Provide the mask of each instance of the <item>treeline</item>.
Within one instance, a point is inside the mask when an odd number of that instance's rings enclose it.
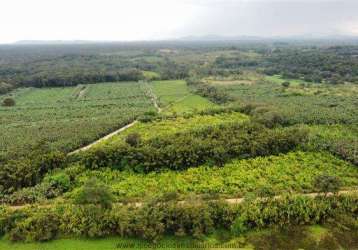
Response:
[[[4,61],[0,68],[0,93],[5,93],[14,88],[19,87],[43,87],[72,86],[82,84],[104,82],[127,81],[136,81],[145,79],[144,71],[152,71],[158,74],[159,78],[164,80],[171,79],[183,79],[188,77],[190,66],[184,63],[178,63],[170,57],[159,54],[155,51],[148,51],[143,48],[139,48],[134,51],[112,51],[113,54],[102,54],[100,50],[94,50],[83,52],[81,47],[77,47],[77,52],[72,49],[68,51],[64,48],[57,54],[47,50],[41,51],[40,55],[36,56],[29,54],[19,55],[13,50],[13,58],[10,51]],[[5,52],[0,50],[0,55]],[[21,56],[25,57],[20,60]]]
[[[357,212],[358,197],[356,195],[320,197],[313,198],[301,196],[287,196],[276,199],[258,199],[252,200],[232,206],[225,202],[215,201],[186,200],[180,204],[175,200],[159,199],[137,206],[132,205],[124,206],[118,205],[102,206],[95,204],[84,204],[80,205],[66,204],[43,208],[37,207],[15,210],[0,207],[0,235],[6,235],[11,241],[48,241],[59,236],[76,237],[102,237],[109,236],[136,237],[155,242],[165,235],[183,236],[187,235],[197,238],[201,238],[217,229],[225,229],[233,235],[239,236],[250,230],[261,229],[272,226],[281,227],[291,227],[295,225],[310,225],[328,222],[333,219],[347,230],[356,230],[357,226],[354,219]]]
[[[123,69],[123,70],[111,72],[110,71],[97,73],[93,72],[76,72],[65,75],[58,74],[46,75],[48,74],[30,76],[23,79],[18,79],[22,86],[27,87],[58,87],[73,86],[81,84],[87,84],[105,82],[130,81],[136,81],[144,79],[143,73],[139,70],[135,69]]]
[[[323,82],[332,84],[336,84],[348,82],[358,82],[358,62],[357,51],[355,47],[345,47],[343,51],[331,48],[325,49],[321,48],[309,49],[278,49],[267,55],[261,65],[264,67],[263,73],[270,75],[280,74],[283,78],[292,79],[302,79],[308,82],[320,83]]]

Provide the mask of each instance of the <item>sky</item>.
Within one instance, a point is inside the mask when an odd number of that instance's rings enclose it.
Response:
[[[9,43],[21,40],[102,40],[118,41],[139,40],[156,40],[171,39],[192,36],[216,35],[223,36],[252,36],[269,37],[273,36],[348,35],[358,35],[358,0],[0,0],[0,43]]]

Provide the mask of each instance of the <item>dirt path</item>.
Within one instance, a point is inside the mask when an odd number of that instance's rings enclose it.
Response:
[[[223,200],[229,204],[234,205],[235,205],[243,203],[245,200],[245,198],[229,198]],[[298,193],[296,194],[292,194],[292,197],[299,196],[309,197],[310,198],[314,198],[320,195],[324,195],[321,193],[312,193],[302,194]],[[338,192],[337,195],[343,195],[358,194],[358,189],[354,189],[352,190],[343,190]],[[10,209],[17,210],[32,206],[30,205],[32,204],[28,204],[24,205],[14,206],[9,206]],[[257,200],[274,199],[279,199],[283,196],[281,195],[276,195],[278,196],[271,197],[267,197],[257,198]],[[140,207],[144,205],[144,203],[142,202],[132,202],[134,203],[129,203],[126,205],[132,205],[136,207]],[[38,207],[45,208],[50,208],[54,205],[50,204],[46,204],[48,205],[41,205]],[[188,201],[179,201],[178,204],[184,204]],[[335,195],[332,193],[328,193],[326,197]],[[122,203],[116,203],[116,205],[120,206],[125,205]],[[217,200],[210,200],[213,201],[219,201]]]
[[[136,120],[131,123],[111,133],[84,147],[78,149],[74,151],[69,153],[68,155],[72,155],[80,152],[88,150],[99,143],[100,143],[116,135],[133,126],[139,121]]]
[[[84,95],[88,88],[86,87],[82,89],[79,93],[77,97],[77,99],[79,99]]]
[[[83,97],[81,96],[84,96],[85,92],[88,90],[88,86],[84,85],[78,85],[76,88],[76,92],[78,91],[77,88],[79,88],[79,92],[75,94],[75,99],[79,99]]]
[[[148,83],[149,82],[145,82],[145,83],[147,87],[147,93],[149,96],[154,105],[158,112],[159,113],[163,112],[162,111],[162,109],[158,104],[158,99],[156,95],[154,93],[152,89]]]

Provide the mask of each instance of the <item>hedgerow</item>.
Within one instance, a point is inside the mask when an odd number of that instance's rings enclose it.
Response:
[[[22,210],[0,210],[0,232],[7,234],[12,241],[41,241],[53,239],[58,235],[67,236],[79,236],[94,237],[116,235],[131,237],[138,237],[153,241],[160,239],[164,235],[187,235],[199,238],[211,233],[215,229],[223,228],[230,229],[234,232],[240,234],[248,230],[259,228],[264,228],[274,225],[282,227],[297,225],[306,225],[324,223],[328,220],[338,217],[343,213],[356,219],[358,210],[357,205],[358,199],[357,195],[318,197],[314,198],[299,196],[290,197],[286,196],[273,199],[257,199],[234,205],[221,201],[212,201],[188,200],[179,204],[175,201],[163,202],[154,201],[138,206],[116,206],[109,210],[96,205],[60,205],[50,208],[33,207]]]

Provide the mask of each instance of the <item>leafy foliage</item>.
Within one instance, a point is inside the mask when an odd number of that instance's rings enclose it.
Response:
[[[81,189],[77,191],[74,198],[74,202],[77,204],[84,204],[82,205],[89,204],[99,205],[103,208],[107,209],[112,207],[112,203],[113,199],[111,192],[108,187],[102,184],[98,183],[96,179],[92,178],[87,181]]]

